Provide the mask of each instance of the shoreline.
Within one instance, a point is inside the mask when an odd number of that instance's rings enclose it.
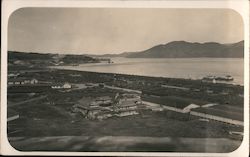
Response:
[[[244,87],[244,83],[242,84],[230,83],[229,81],[228,83],[224,81],[220,82],[221,81],[217,81],[217,83],[213,83],[212,81],[202,81],[202,79],[185,78],[177,77],[172,77],[156,76],[139,75],[129,74],[119,73],[107,72],[103,72],[89,71],[77,69],[65,68],[63,68],[68,66],[62,66],[64,67],[60,66],[59,67],[57,66],[50,66],[45,68],[53,70],[56,70],[54,69],[58,70],[73,71],[89,73],[93,73],[107,75],[119,75],[139,77],[143,77],[159,79],[172,79],[188,81],[196,81],[201,82],[207,84],[219,84],[224,85],[237,86]],[[67,67],[71,67],[73,66],[69,66]]]

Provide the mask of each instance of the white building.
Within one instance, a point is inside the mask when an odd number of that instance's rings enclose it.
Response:
[[[69,89],[73,87],[69,84],[69,83],[65,83],[63,86],[64,89]]]
[[[113,103],[112,102],[112,100],[110,96],[104,96],[96,98],[93,102],[90,103],[91,106],[106,105]]]
[[[38,80],[33,78],[33,79],[18,78],[14,79],[8,79],[8,85],[18,85],[33,84],[37,84],[38,82]]]
[[[120,112],[122,113],[117,113],[116,116],[121,117],[135,115],[140,114],[138,112],[133,110],[128,110],[130,111]]]
[[[68,89],[72,88],[71,84],[67,83],[63,83],[65,84],[54,84],[50,87],[53,89]]]

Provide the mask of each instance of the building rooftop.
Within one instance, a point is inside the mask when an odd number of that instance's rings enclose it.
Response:
[[[98,97],[94,100],[100,101],[111,100],[111,97],[109,96],[100,96],[102,97]]]

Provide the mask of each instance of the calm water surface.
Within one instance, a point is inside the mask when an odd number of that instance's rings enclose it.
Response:
[[[244,79],[244,59],[234,58],[178,58],[172,59],[174,58],[155,59],[149,58],[151,59],[139,58],[121,58],[116,57],[111,59],[114,63],[110,64],[106,63],[88,64],[84,64],[77,66],[60,66],[57,68],[64,69],[76,70],[98,72],[113,73],[128,74],[148,76],[162,77],[179,78],[183,78],[200,79],[205,76],[210,75],[221,76],[230,75],[235,79],[231,83],[243,85]]]

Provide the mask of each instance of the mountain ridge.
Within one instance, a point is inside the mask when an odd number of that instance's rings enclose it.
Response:
[[[148,49],[141,51],[129,52],[125,52],[118,54],[106,54],[100,55],[84,53],[85,54],[61,54],[67,57],[70,58],[74,57],[79,59],[82,58],[86,59],[86,57],[92,57],[96,58],[103,57],[115,57],[138,58],[203,58],[207,57],[214,58],[244,58],[244,40],[234,43],[222,44],[215,42],[206,42],[202,43],[196,42],[178,41],[174,41],[164,44],[156,45]],[[21,57],[25,56],[26,59],[30,58],[34,59],[34,57],[50,59],[49,58],[59,54],[30,52],[25,52],[27,53],[20,56]],[[15,57],[19,57],[17,51],[7,51],[12,53],[16,53]],[[29,54],[28,57],[26,54]],[[91,60],[90,58],[87,59]]]
[[[244,40],[238,42],[229,44],[222,44],[215,42],[204,42],[204,43],[181,41],[173,41],[165,44],[161,44],[157,45],[145,50],[141,51],[129,52],[125,52],[118,54],[112,54],[96,55],[94,56],[107,57],[117,57],[138,58],[203,58],[207,57],[216,58],[243,58],[244,56]]]

